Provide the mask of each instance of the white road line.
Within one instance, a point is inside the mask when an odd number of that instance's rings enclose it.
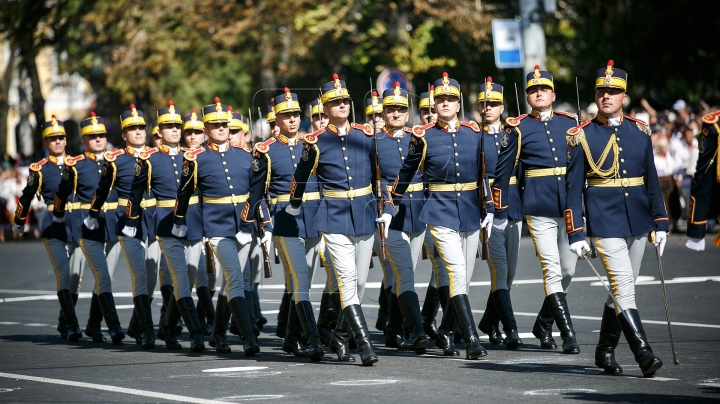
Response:
[[[176,402],[204,404],[226,404],[227,402],[197,398],[185,396],[142,390],[125,388],[107,385],[72,381],[30,376],[0,372],[0,377],[38,382],[86,388],[119,393],[148,397]]]
[[[656,376],[652,376],[654,377],[644,377],[642,378],[646,380],[661,381],[678,381],[679,379],[674,378],[662,377]]]
[[[205,369],[201,371],[204,372],[211,373],[226,372],[250,371],[252,371],[266,369],[269,367],[261,366],[248,366],[246,367],[231,367],[225,368]]]

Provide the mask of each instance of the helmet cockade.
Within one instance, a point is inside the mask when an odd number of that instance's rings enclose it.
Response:
[[[342,86],[340,82],[339,77],[336,72],[335,74],[334,72],[333,77],[335,90],[337,95],[342,95]]]
[[[613,60],[608,60],[607,65],[605,73],[605,78],[603,82],[604,84],[608,85],[613,84],[614,62]]]
[[[400,101],[401,97],[401,90],[399,82],[395,82],[395,86],[393,94],[394,94],[393,100],[396,101]],[[372,100],[375,101],[375,100],[376,99]]]

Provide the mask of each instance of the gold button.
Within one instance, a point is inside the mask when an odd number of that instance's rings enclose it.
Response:
[[[456,173],[456,177],[457,175],[459,178],[460,174],[461,173]]]
[[[173,167],[176,167],[177,166],[174,162],[173,165]]]
[[[223,171],[227,172],[230,170],[226,169]]]
[[[556,149],[554,148],[552,148],[553,153]]]
[[[171,160],[172,158],[174,161],[175,157],[176,156],[171,156]]]
[[[221,157],[224,157],[224,153],[221,153]]]
[[[297,166],[297,164],[294,164],[295,169]]]
[[[454,153],[455,156],[458,156],[458,153]]]
[[[348,157],[344,157],[344,160],[348,160]]]
[[[413,196],[411,192],[409,195],[409,198],[413,198]]]
[[[295,156],[293,155],[290,157],[293,159],[295,159]]]
[[[176,176],[178,173],[178,171],[175,171]]]
[[[175,181],[179,183],[181,181],[178,179]]]
[[[558,161],[558,158],[556,157],[553,159],[556,161]]]
[[[462,195],[459,193],[457,193],[458,198],[460,196]]]
[[[546,122],[544,122],[544,125],[546,126],[549,124]]]
[[[624,159],[619,160],[622,162],[624,162]]]
[[[455,143],[452,144],[454,145],[452,146],[457,147],[457,144]]]
[[[627,193],[624,194],[626,198],[627,197],[630,195]]]
[[[101,170],[98,170],[98,173],[101,173]]]
[[[344,141],[346,139],[342,138],[341,137],[341,141]]]
[[[500,144],[498,142],[494,143],[496,144],[496,146]]]
[[[560,167],[555,167],[553,171],[554,175],[560,175],[562,171]],[[557,160],[557,158],[554,159]]]
[[[456,163],[456,166],[459,166],[459,163]]]
[[[547,134],[550,134],[550,131],[546,131]]]
[[[229,185],[229,188],[232,189],[233,189],[233,185]]]
[[[352,180],[352,177],[350,176],[349,175],[348,180]]]
[[[228,181],[229,179],[230,181],[231,177],[226,177]]]
[[[558,181],[561,181],[561,177],[557,177]]]
[[[292,151],[293,149],[292,145],[289,149],[290,150]]]
[[[401,155],[401,160],[404,160],[406,158],[402,156]]]
[[[620,148],[619,147],[619,151],[622,151],[624,149]]]
[[[623,170],[623,174],[627,174],[626,170]]]
[[[552,143],[553,141],[553,139],[548,140]]]
[[[347,149],[344,147],[342,147],[342,150],[344,151]]]
[[[457,135],[453,134],[452,133],[452,137],[455,137]]]
[[[618,137],[618,138],[615,139],[618,141],[622,140]]]
[[[500,154],[500,150],[498,150],[497,153]]]
[[[402,151],[402,148],[397,149],[400,151]]]
[[[227,164],[225,163],[227,162],[223,161],[223,165]]]
[[[350,167],[346,167],[346,170],[350,170]]]

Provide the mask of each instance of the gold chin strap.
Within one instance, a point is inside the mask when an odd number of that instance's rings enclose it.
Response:
[[[595,162],[590,151],[590,149],[585,138],[580,139],[580,143],[582,146],[591,169],[591,171],[587,173],[592,176],[593,174],[603,178],[613,177],[618,179],[619,175],[619,147],[618,147],[615,134],[613,134],[610,139],[598,161]],[[613,152],[613,162],[610,168],[606,170],[601,169],[611,149]]]

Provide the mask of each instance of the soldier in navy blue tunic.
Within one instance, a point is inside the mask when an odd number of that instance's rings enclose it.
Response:
[[[113,344],[121,344],[125,336],[122,330],[113,299],[111,281],[120,248],[116,231],[117,219],[114,213],[118,206],[116,190],[111,190],[104,204],[100,208],[95,219],[90,216],[93,199],[105,167],[105,159],[114,160],[123,151],[103,152],[107,143],[104,120],[91,111],[91,116],[81,121],[80,125],[83,145],[87,150],[84,154],[74,157],[66,156],[62,180],[54,199],[53,215],[60,221],[64,218],[66,208],[73,211],[70,216],[73,238],[77,239],[81,248],[96,279],[94,293],[98,296],[91,301],[90,315],[85,333],[99,343],[104,341],[100,328],[100,321],[104,316]]]
[[[488,262],[491,278],[491,290],[483,317],[479,323],[478,328],[489,336],[490,342],[494,344],[506,344],[507,349],[515,349],[524,343],[519,337],[509,292],[515,275],[519,253],[522,225],[521,204],[516,183],[517,167],[514,167],[508,190],[510,194],[508,213],[508,225],[503,229],[495,229],[490,233]],[[489,183],[492,187],[495,176],[495,170],[504,139],[504,130],[500,117],[504,110],[503,86],[493,82],[490,76],[478,91],[478,109],[481,114],[485,114],[485,124],[482,135],[485,143],[485,165]],[[503,323],[506,339],[499,331],[499,320]]]
[[[611,59],[604,68],[597,71],[595,98],[599,111],[595,119],[568,130],[567,207],[564,218],[572,252],[579,257],[589,257],[590,249],[582,230],[586,231],[602,260],[613,297],[608,296],[604,305],[599,340],[595,355],[595,364],[609,374],[617,374],[623,372],[613,356],[622,331],[645,377],[652,376],[662,365],[662,361],[654,355],[648,342],[635,301],[635,281],[639,273],[648,233],[662,256],[668,229],[668,221],[655,165],[649,127],[644,122],[623,116],[622,107],[626,100],[627,73],[615,67]]]
[[[394,206],[399,205],[405,193],[415,191],[413,185],[418,171],[423,171],[428,191],[428,197],[417,220],[427,225],[440,255],[445,264],[449,282],[448,286],[441,285],[438,290],[441,301],[445,300],[448,310],[444,315],[438,334],[438,345],[442,347],[445,355],[460,355],[452,343],[455,320],[459,322],[466,345],[466,359],[477,359],[487,354],[477,335],[468,297],[468,286],[473,272],[479,239],[481,203],[477,188],[483,184],[480,174],[480,129],[475,122],[462,122],[457,118],[460,107],[460,84],[443,72],[443,77],[434,83],[434,99],[438,120],[436,124],[431,123],[413,128],[413,138],[408,147],[408,153],[392,188],[391,195]]]
[[[53,212],[53,199],[60,186],[65,157],[66,135],[64,124],[53,115],[52,120],[43,123],[43,143],[48,152],[48,157],[30,165],[30,171],[25,188],[19,200],[14,219],[14,231],[20,234],[24,232],[25,223],[32,200],[35,196],[41,197],[48,208],[42,222],[40,232],[57,278],[57,295],[61,308],[58,329],[62,337],[76,342],[82,336],[74,308],[78,298],[80,276],[85,259],[77,259],[83,256],[70,229],[69,211],[60,219],[55,219]]]
[[[576,269],[577,257],[570,252],[567,235],[564,231],[563,213],[565,206],[566,148],[563,143],[566,131],[577,124],[575,116],[553,110],[552,105],[555,99],[553,76],[536,65],[534,72],[528,73],[526,82],[527,101],[533,109],[530,114],[507,119],[496,170],[493,191],[495,229],[503,231],[507,225],[510,211],[510,180],[518,166],[517,177],[522,206],[522,213],[526,218],[528,225],[543,272],[545,298],[533,328],[533,334],[539,339],[543,349],[556,349],[557,345],[552,337],[552,326],[555,321],[561,332],[564,353],[573,354],[579,353],[565,294]]]
[[[297,169],[294,175],[290,190],[290,204],[285,210],[292,214],[298,214],[310,175],[315,172],[321,187],[322,196],[318,210],[313,222],[314,228],[323,235],[338,281],[341,311],[331,347],[341,361],[354,360],[348,353],[348,335],[346,324],[351,327],[364,365],[371,365],[377,361],[360,303],[363,295],[371,258],[373,240],[378,214],[372,187],[375,161],[372,128],[366,125],[350,124],[348,117],[350,113],[350,97],[345,83],[335,74],[332,81],[321,86],[321,100],[330,120],[327,128],[306,136]]]
[[[718,153],[720,140],[720,126],[718,122],[720,118],[720,110],[702,116],[702,129],[697,137],[699,155],[695,173],[693,177],[688,214],[688,223],[686,247],[696,251],[703,251],[705,247],[705,236],[708,218],[716,218],[720,221],[720,165],[717,161],[720,157]],[[716,247],[720,247],[720,234],[712,241]]]

